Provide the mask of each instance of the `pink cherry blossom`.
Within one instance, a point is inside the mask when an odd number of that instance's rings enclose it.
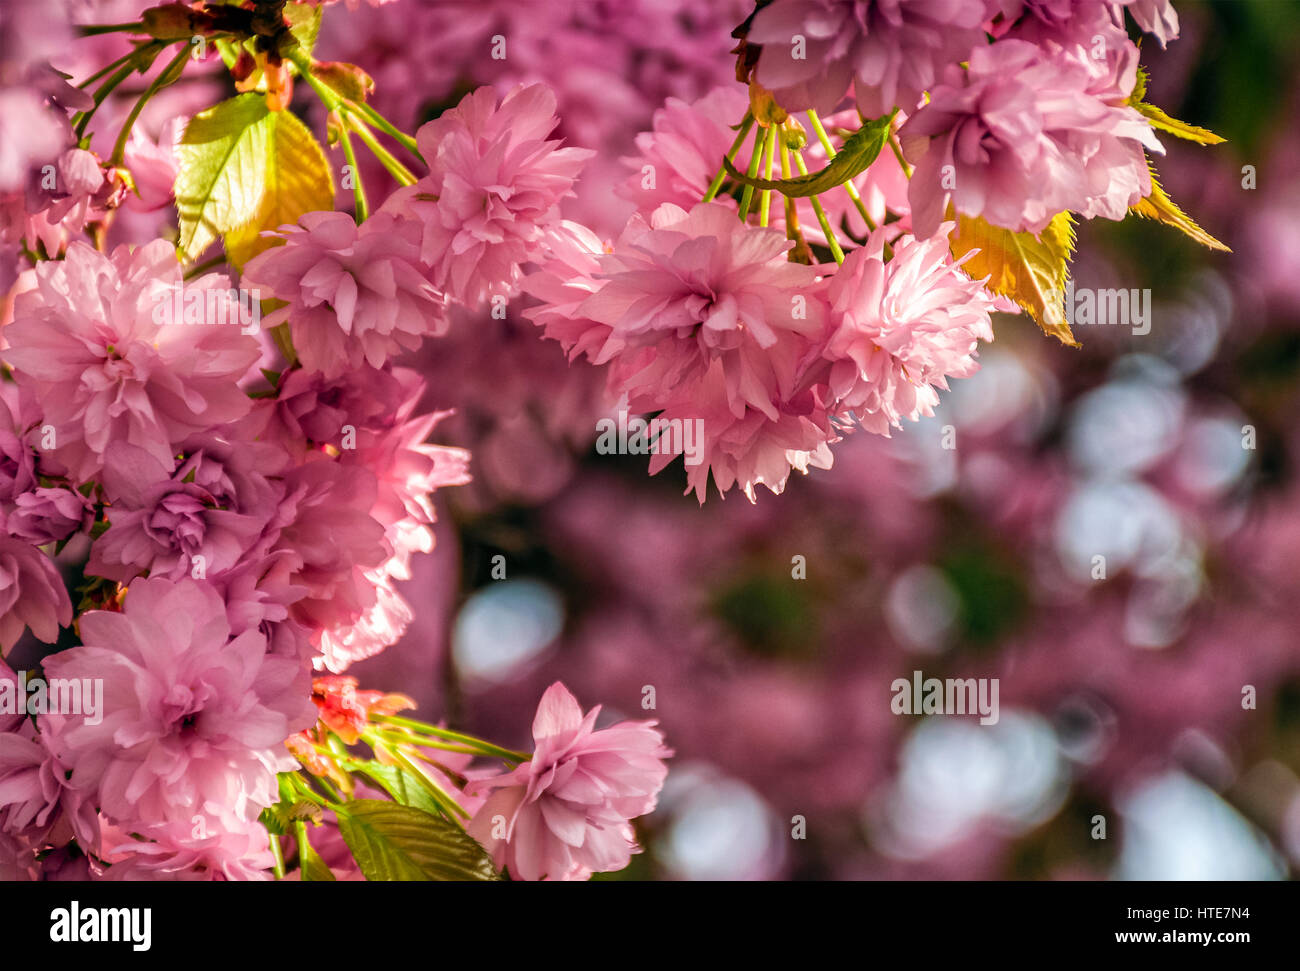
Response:
[[[7,533],[36,545],[62,541],[77,531],[90,528],[93,512],[89,500],[77,491],[62,487],[47,487],[41,486],[15,496],[11,508],[0,510],[0,518]]]
[[[957,210],[1012,230],[1040,233],[1057,214],[1066,210],[1118,219],[1151,188],[1144,150],[1163,151],[1146,120],[1131,107],[1112,104],[1090,92],[1097,79],[1077,59],[1016,39],[1005,39],[972,52],[968,69],[950,68],[941,84],[931,91],[931,100],[914,114],[899,133],[904,151],[916,165],[909,189],[914,231],[919,238],[935,234],[950,196]]]
[[[265,287],[271,294],[289,304],[266,317],[264,325],[270,328],[288,320],[296,351],[305,368],[320,371],[330,379],[364,363],[377,368],[399,352],[417,347],[425,336],[436,336],[445,330],[446,320],[440,295],[420,274],[415,227],[380,212],[359,227],[348,215],[336,212],[311,212],[301,218],[297,226],[286,228],[286,244],[264,251],[246,265],[244,285]]]
[[[269,833],[258,821],[209,821],[199,828],[199,823],[189,820],[177,820],[143,826],[128,839],[123,834],[118,845],[106,849],[111,863],[103,878],[113,881],[134,881],[269,880],[274,860],[269,845]]]
[[[622,869],[638,849],[629,820],[653,810],[668,770],[663,760],[672,756],[654,722],[623,722],[600,731],[594,728],[600,705],[584,715],[575,697],[558,681],[543,694],[533,723],[534,757],[511,772],[472,784],[476,791],[495,790],[478,810],[467,829],[516,880],[584,879],[592,873]]]
[[[649,213],[665,202],[688,209],[702,199],[736,136],[731,126],[739,121],[749,107],[749,101],[743,88],[736,85],[719,86],[692,104],[672,97],[654,114],[652,131],[640,133],[636,138],[637,155],[622,160],[633,172],[617,190],[619,195],[635,203],[640,211]]]
[[[176,117],[164,124],[158,134],[156,141],[148,137],[139,126],[133,128],[125,149],[124,164],[131,174],[136,192],[128,195],[125,206],[145,212],[158,210],[169,204],[173,197],[173,188],[179,168],[176,150],[184,125],[184,118]]]
[[[837,108],[852,84],[858,107],[868,119],[886,115],[896,106],[910,111],[946,67],[965,59],[974,47],[984,43],[981,25],[989,15],[985,0],[778,0],[758,10],[746,40],[763,46],[755,78],[775,94],[779,103],[790,112],[811,107],[826,114]]]
[[[190,459],[175,467],[158,462],[146,450],[120,442],[111,444],[106,454],[103,482],[109,501],[109,529],[93,544],[89,572],[125,583],[142,572],[175,580],[190,575],[205,579],[233,568],[260,537],[277,505],[272,499],[253,512],[246,512],[228,502],[230,498],[212,490],[217,483],[197,481],[197,472],[202,460]]]
[[[598,260],[604,284],[577,307],[575,313],[610,328],[605,342],[592,359],[598,364],[618,358],[625,389],[634,394],[652,386],[667,391],[679,383],[699,379],[715,360],[720,361],[732,410],[738,416],[746,405],[775,418],[774,396],[792,393],[807,339],[817,339],[826,320],[818,269],[786,260],[791,244],[780,231],[743,225],[731,209],[717,203],[701,203],[688,212],[670,204],[659,207],[648,222],[635,216],[611,253]]]
[[[893,258],[882,261],[883,238],[878,232],[866,246],[852,251],[832,279],[828,291],[834,329],[823,355],[833,361],[829,380],[837,411],[850,410],[862,427],[885,436],[904,419],[914,420],[931,414],[939,399],[936,388],[946,390],[948,377],[967,377],[979,368],[974,354],[979,340],[993,340],[989,313],[992,304],[979,282],[971,280],[950,261],[946,232],[925,241],[904,237],[894,243]]]
[[[79,791],[68,784],[65,767],[48,749],[31,721],[24,720],[17,729],[0,733],[0,829],[12,834],[40,833],[42,839],[64,842],[75,835],[83,847],[94,849],[98,844],[98,821],[94,805]],[[62,833],[50,834],[61,820],[64,824]]]
[[[429,175],[391,196],[384,209],[417,220],[422,229],[421,259],[432,268],[433,283],[461,303],[477,306],[491,294],[511,294],[520,274],[520,264],[540,258],[544,228],[559,219],[559,202],[568,194],[585,160],[594,154],[588,150],[560,147],[560,141],[547,139],[557,124],[554,93],[544,85],[517,86],[498,104],[492,88],[483,87],[466,96],[459,105],[421,127],[416,135],[420,151],[429,166]]]
[[[57,639],[59,628],[68,626],[72,620],[72,607],[66,587],[54,563],[36,547],[5,534],[0,536],[0,651],[8,652],[27,628],[41,641],[52,643]]]
[[[740,489],[752,504],[757,501],[755,487],[761,485],[778,495],[782,493],[792,470],[806,475],[810,468],[830,469],[833,459],[829,445],[839,438],[830,421],[830,415],[822,399],[811,386],[790,397],[774,400],[771,405],[774,414],[746,405],[738,415],[731,402],[721,362],[714,362],[698,382],[679,387],[675,394],[652,400],[660,421],[697,420],[704,435],[698,464],[686,464],[687,494],[693,491],[702,505],[707,497],[710,477],[722,498],[733,486]],[[649,470],[654,475],[676,457],[665,452],[651,458]],[[638,399],[637,408],[650,408],[651,398]]]
[[[133,251],[122,245],[107,257],[84,243],[73,242],[64,260],[41,263],[37,268],[37,289],[18,295],[13,321],[4,331],[10,346],[3,355],[14,368],[19,384],[40,400],[55,437],[54,458],[67,465],[78,483],[97,474],[110,441],[125,441],[144,449],[163,464],[171,460],[173,442],[216,423],[232,420],[247,412],[250,401],[236,383],[259,356],[256,341],[235,326],[171,323],[160,309],[170,306],[183,281],[173,246],[162,239]],[[212,274],[183,283],[185,291],[212,289],[220,295],[228,294],[226,277]]]
[[[384,527],[368,513],[378,497],[374,473],[354,467],[346,467],[319,454],[285,476],[286,493],[282,514],[287,521],[272,552],[286,554],[291,562],[291,582],[305,588],[306,594],[291,607],[293,619],[315,632],[353,625],[376,601],[376,592],[366,573],[383,565],[392,554],[385,541]]]
[[[80,616],[81,645],[48,657],[44,666],[48,678],[103,678],[103,710],[96,725],[84,715],[52,714],[45,717],[50,748],[71,771],[70,784],[93,794],[103,813],[123,824],[179,822],[191,827],[195,812],[217,819],[250,820],[276,799],[275,773],[294,767],[282,744],[284,739],[314,722],[309,670],[295,660],[268,655],[264,636],[251,630],[232,638],[224,603],[211,585],[187,578],[174,582],[160,578],[140,578],[129,586],[122,612],[88,611]]]
[[[0,193],[23,192],[32,170],[43,164],[50,164],[68,144],[71,134],[66,118],[46,105],[40,93],[25,85],[0,88]]]

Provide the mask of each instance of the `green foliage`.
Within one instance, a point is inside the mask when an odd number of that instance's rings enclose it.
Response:
[[[723,163],[729,175],[738,182],[758,189],[775,190],[790,198],[809,197],[824,193],[845,183],[863,171],[875,161],[888,139],[893,116],[888,115],[867,123],[847,139],[834,158],[821,170],[790,179],[770,180],[750,176],[740,171],[724,156]]]
[[[363,773],[387,791],[397,803],[422,810],[432,815],[439,816],[443,815],[442,809],[427,789],[407,770],[399,766],[384,764],[373,760],[356,764],[355,770]]]
[[[769,657],[797,657],[806,655],[815,650],[818,638],[817,612],[809,598],[806,585],[791,581],[788,573],[773,575],[761,573],[743,575],[716,595],[712,604],[713,613],[735,633],[743,645],[757,654]]]
[[[376,800],[358,800],[335,807],[341,833],[366,878],[373,881],[390,880],[406,881],[493,880],[501,879],[484,849],[457,825],[413,807]]]
[[[196,115],[187,126],[178,149],[179,169],[175,190],[179,224],[178,247],[184,260],[195,260],[218,236],[225,236],[228,256],[237,267],[274,241],[258,238],[261,231],[296,221],[304,212],[332,208],[334,196],[332,179],[325,154],[306,126],[288,111],[270,112],[262,95],[248,93],[234,97]]]

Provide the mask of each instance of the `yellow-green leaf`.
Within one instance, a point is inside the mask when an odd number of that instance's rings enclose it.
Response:
[[[322,19],[322,8],[310,3],[291,2],[285,5],[284,16],[292,34],[307,56],[311,55],[319,33]]]
[[[263,96],[247,93],[225,101],[194,116],[187,125],[177,150],[179,169],[174,189],[179,223],[178,247],[184,261],[198,257],[218,236],[253,219],[261,203],[266,166],[274,123]]]
[[[1231,249],[1200,227],[1172,201],[1160,184],[1154,166],[1148,161],[1151,176],[1152,192],[1129,210],[1141,217],[1156,220],[1176,228],[1194,240],[1211,249],[1230,253]]]
[[[341,834],[366,878],[371,881],[496,880],[500,878],[483,848],[455,824],[415,808],[380,800],[354,800],[335,808]]]
[[[1144,103],[1137,103],[1133,106],[1149,120],[1153,127],[1170,133],[1178,137],[1205,145],[1222,144],[1225,139],[1210,131],[1173,118],[1156,106]]]
[[[977,217],[958,216],[950,238],[950,248],[955,258],[959,258],[974,250],[978,250],[962,267],[973,279],[988,277],[987,288],[992,292],[1008,297],[1030,314],[1045,333],[1070,346],[1079,346],[1072,334],[1064,313],[1065,285],[1068,278],[1068,263],[1074,247],[1073,219],[1069,212],[1058,214],[1040,235],[996,227]]]
[[[818,195],[843,184],[862,172],[874,162],[888,139],[893,118],[892,114],[866,123],[846,140],[836,156],[821,170],[790,179],[772,180],[753,177],[739,171],[728,158],[723,158],[724,167],[730,176],[738,182],[758,189],[775,190],[788,197],[797,198]]]
[[[295,828],[299,853],[299,863],[302,881],[336,881],[336,877],[311,844],[307,834],[305,824],[298,823]]]
[[[241,267],[255,255],[277,243],[277,239],[258,235],[263,231],[294,223],[306,212],[332,209],[334,205],[334,190],[330,168],[323,150],[309,129],[288,110],[268,114],[266,122],[269,127],[265,165],[262,177],[262,196],[256,211],[242,224],[225,230],[226,253],[234,266]]]

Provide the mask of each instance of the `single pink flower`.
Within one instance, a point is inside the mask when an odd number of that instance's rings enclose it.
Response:
[[[422,126],[416,134],[420,151],[429,166],[429,174],[413,185],[397,191],[385,204],[384,209],[418,221],[422,231],[421,259],[432,268],[432,282],[458,302],[473,306],[483,302],[491,294],[511,294],[520,274],[520,264],[539,259],[544,228],[559,220],[559,203],[570,191],[585,161],[595,153],[587,150],[560,147],[560,141],[547,138],[557,125],[555,94],[543,84],[516,87],[498,104],[494,90],[485,86],[466,96],[459,105]]]
[[[124,583],[141,573],[175,580],[185,576],[214,577],[236,566],[260,538],[277,508],[276,496],[268,494],[260,504],[251,496],[242,497],[252,508],[244,510],[237,498],[223,492],[220,481],[198,481],[198,470],[204,466],[201,452],[180,463],[160,463],[144,449],[119,441],[108,446],[102,483],[110,503],[108,511],[109,529],[93,543],[88,571]]]
[[[507,868],[514,879],[584,879],[592,873],[622,869],[638,849],[629,820],[652,811],[668,770],[663,760],[672,756],[654,722],[623,722],[600,731],[594,728],[600,705],[584,716],[578,702],[562,683],[556,682],[543,694],[533,723],[534,757],[511,772],[472,784],[475,790],[496,790],[477,811],[467,829],[491,854],[496,866]]]
[[[11,508],[0,510],[4,528],[10,535],[38,545],[62,541],[77,531],[89,528],[93,517],[93,508],[89,500],[78,491],[62,487],[38,487],[15,496]]]
[[[380,368],[390,357],[418,347],[424,337],[443,334],[447,324],[441,295],[425,280],[418,265],[419,252],[417,228],[386,213],[377,213],[359,227],[346,213],[314,212],[304,215],[297,226],[286,228],[286,243],[259,254],[244,267],[245,286],[261,286],[289,304],[265,318],[267,328],[288,320],[296,351],[305,368],[334,379],[364,363]]]
[[[136,192],[129,194],[124,205],[139,211],[148,212],[160,209],[172,202],[175,181],[179,170],[179,161],[175,152],[185,125],[184,117],[176,117],[164,124],[158,134],[156,141],[148,137],[138,125],[132,129],[124,155],[124,164],[131,174]]]
[[[59,629],[72,623],[72,607],[66,587],[54,563],[36,547],[7,535],[0,535],[0,652],[8,652],[28,627],[41,642],[52,643],[57,640]]]
[[[80,483],[98,473],[109,442],[122,441],[141,447],[161,462],[171,461],[173,443],[185,436],[245,414],[250,401],[237,382],[259,357],[257,342],[235,325],[190,325],[168,318],[176,292],[214,291],[214,301],[230,300],[227,278],[213,274],[182,283],[180,267],[172,244],[158,240],[133,251],[121,245],[108,257],[81,242],[72,243],[64,260],[43,262],[36,268],[38,286],[18,296],[13,321],[4,331],[9,346],[3,357],[13,366],[19,384],[40,401],[55,442],[52,453]],[[227,320],[239,320],[233,304]]]
[[[891,426],[932,414],[949,377],[967,377],[979,369],[975,356],[979,340],[993,340],[990,318],[991,301],[979,281],[970,280],[949,258],[946,232],[923,241],[904,236],[894,242],[893,259],[882,261],[883,238],[878,231],[866,245],[851,252],[832,278],[827,295],[831,304],[833,330],[823,355],[832,362],[829,383],[837,412],[847,412],[865,429],[888,436]]]
[[[787,252],[793,244],[778,230],[743,225],[732,210],[718,203],[701,203],[688,212],[670,204],[659,207],[648,222],[635,215],[611,253],[598,259],[603,285],[577,307],[574,314],[609,327],[608,337],[592,361],[599,364],[617,358],[624,389],[635,395],[643,388],[657,387],[662,393],[701,377],[715,360],[721,362],[731,408],[738,417],[747,405],[775,418],[774,397],[792,394],[808,341],[818,339],[827,319],[818,268],[788,262]]]
[[[91,610],[79,617],[82,645],[52,655],[43,663],[47,677],[103,679],[103,708],[96,719],[74,714],[49,714],[42,720],[50,748],[71,771],[70,784],[92,793],[102,812],[131,829],[151,823],[175,822],[190,826],[196,812],[218,821],[248,821],[277,799],[275,774],[295,766],[282,747],[285,737],[314,723],[309,669],[295,660],[266,654],[266,638],[253,629],[232,638],[224,602],[210,584],[189,579],[140,578],[129,585],[122,612]]]

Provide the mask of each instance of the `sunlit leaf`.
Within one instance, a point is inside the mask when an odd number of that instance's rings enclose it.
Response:
[[[380,800],[356,800],[336,808],[340,831],[364,875],[370,881],[495,880],[500,878],[483,848],[457,825],[418,809]]]
[[[266,122],[269,126],[268,143],[262,180],[263,194],[257,209],[244,224],[225,230],[226,252],[234,265],[241,266],[258,253],[278,243],[275,237],[260,237],[261,232],[294,223],[306,212],[333,209],[334,191],[331,171],[323,150],[309,129],[290,111],[269,113]]]
[[[1225,139],[1209,130],[1172,118],[1161,109],[1153,105],[1138,102],[1134,107],[1149,120],[1153,127],[1170,133],[1180,138],[1196,142],[1203,145],[1210,145],[1223,143]]]
[[[179,167],[175,188],[179,225],[178,245],[183,259],[192,260],[202,253],[218,236],[253,219],[261,204],[274,124],[263,97],[251,94],[234,97],[194,116],[187,125],[177,150]]]
[[[1141,217],[1156,220],[1176,228],[1194,240],[1211,249],[1230,253],[1231,249],[1201,228],[1171,200],[1159,182],[1154,166],[1150,166],[1152,192],[1129,210]]]
[[[962,267],[975,280],[988,276],[987,288],[992,292],[1008,297],[1030,314],[1045,333],[1070,346],[1079,346],[1072,334],[1064,313],[1065,285],[1068,278],[1068,263],[1074,247],[1073,219],[1070,213],[1061,213],[1038,235],[996,227],[977,217],[958,216],[949,242],[953,256],[959,258],[974,250],[979,250]]]
[[[356,766],[356,770],[362,772],[386,790],[397,803],[419,809],[434,815],[441,816],[442,811],[438,803],[424,786],[408,771],[398,765],[387,765],[373,760]]]

